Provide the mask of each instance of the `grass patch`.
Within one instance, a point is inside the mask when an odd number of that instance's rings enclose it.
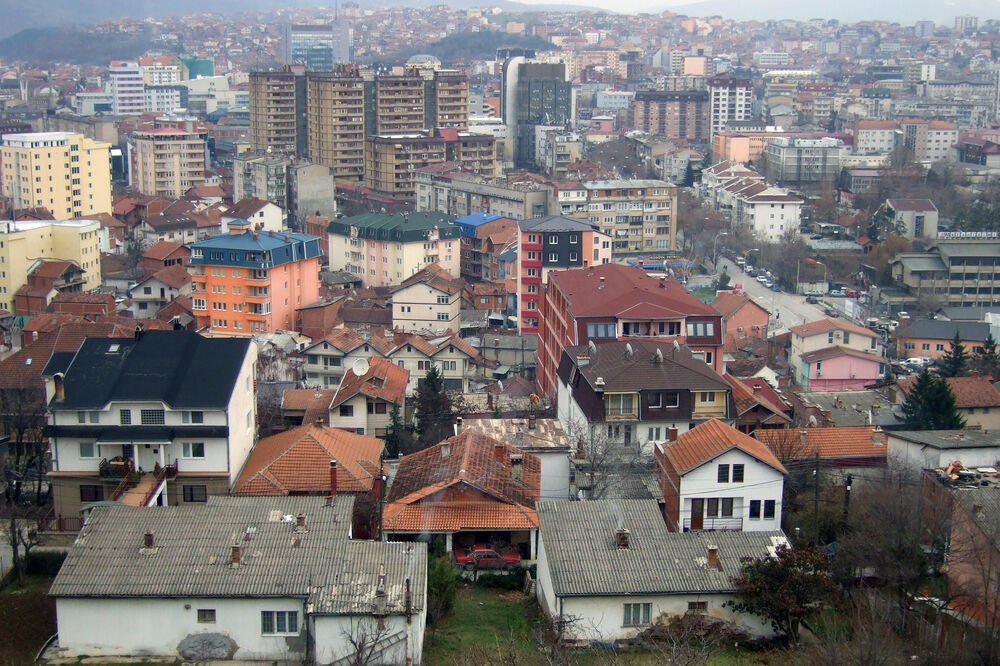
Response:
[[[714,299],[716,295],[715,287],[710,285],[708,286],[698,287],[691,290],[695,296],[704,301]]]
[[[488,663],[500,653],[512,652],[518,656],[518,663],[530,664],[538,663],[538,646],[528,617],[535,613],[534,601],[520,592],[483,589],[460,583],[456,596],[453,609],[437,628],[429,629],[425,638],[424,663],[430,666],[460,664]]]
[[[55,607],[54,601],[48,597],[48,591],[53,579],[47,576],[32,575],[26,577],[24,586],[18,586],[16,582],[0,591],[0,664],[29,664],[46,640],[56,632]]]

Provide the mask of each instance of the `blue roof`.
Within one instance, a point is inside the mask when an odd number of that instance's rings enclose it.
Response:
[[[494,221],[503,217],[499,215],[482,212],[477,212],[455,220],[455,224],[460,227],[463,236],[474,236],[477,227],[488,222]]]
[[[321,256],[319,238],[311,235],[292,233],[253,232],[237,234],[222,234],[191,244],[192,254],[190,263],[197,265],[215,265],[242,266],[250,268],[268,268],[278,265]]]

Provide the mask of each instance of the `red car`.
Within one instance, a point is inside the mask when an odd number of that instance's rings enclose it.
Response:
[[[505,569],[519,564],[521,559],[519,554],[514,548],[495,548],[488,545],[478,544],[471,547],[467,547],[455,551],[455,560],[457,564],[469,570],[475,568],[477,564],[479,569]]]
[[[860,296],[860,292],[856,290],[852,289],[847,289],[845,292],[845,296],[853,298],[859,298]]]

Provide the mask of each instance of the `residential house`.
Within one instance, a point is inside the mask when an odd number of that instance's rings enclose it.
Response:
[[[14,304],[18,316],[29,317],[45,311],[56,296],[61,293],[77,293],[82,291],[86,280],[85,271],[78,265],[70,261],[36,260],[29,269],[26,283],[14,292]]]
[[[794,409],[796,425],[815,427],[848,427],[874,425],[889,429],[895,429],[901,422],[893,402],[879,391],[867,390],[853,390],[851,391],[813,391],[791,392],[786,394]]]
[[[563,627],[563,640],[606,645],[635,638],[651,626],[667,624],[672,618],[698,613],[734,624],[738,630],[757,637],[772,635],[772,627],[756,616],[735,611],[729,604],[735,600],[733,577],[739,572],[743,559],[774,556],[778,547],[789,545],[783,533],[776,528],[768,531],[677,534],[667,529],[656,500],[602,500],[581,502],[539,502],[539,545],[536,596],[549,618]]]
[[[983,343],[990,334],[990,324],[982,321],[943,321],[927,319],[916,319],[903,324],[896,330],[895,335],[899,358],[905,358],[922,356],[938,360],[949,352],[956,333],[967,353],[974,354],[982,351]]]
[[[479,212],[454,220],[461,231],[461,248],[460,271],[462,277],[476,281],[482,280],[486,281],[499,279],[499,268],[496,256],[516,244],[518,223],[515,219],[494,214]]]
[[[536,455],[522,452],[515,447],[477,432],[463,432],[436,445],[401,458],[390,486],[383,511],[382,531],[390,541],[408,541],[443,535],[447,552],[475,544],[499,542],[516,548],[524,560],[535,560],[537,520],[535,505],[539,497],[541,465]]]
[[[790,328],[791,347],[789,365],[795,382],[806,391],[861,389],[875,382],[884,375],[885,365],[881,336],[871,330],[842,320],[826,318]]]
[[[462,296],[462,303],[465,308],[473,310],[486,310],[492,312],[501,313],[506,310],[509,295],[505,284],[501,281],[496,283],[490,282],[473,283],[465,285]]]
[[[558,372],[557,415],[570,436],[588,442],[598,438],[602,441],[632,446],[649,453],[655,443],[665,441],[674,432],[685,432],[706,419],[733,419],[734,413],[730,385],[701,358],[686,346],[656,340],[634,339],[629,341],[619,341],[570,347],[563,350]]]
[[[727,374],[722,377],[730,384],[735,416],[735,427],[742,432],[748,434],[760,429],[783,429],[789,427],[792,421],[792,409],[777,392],[761,377],[740,378]]]
[[[605,264],[589,268],[554,272],[540,297],[539,313],[538,379],[540,392],[555,399],[558,385],[557,372],[564,348],[627,338],[660,338],[686,345],[716,372],[722,372],[723,322],[720,312],[701,301],[675,280],[653,278],[641,269],[618,264]]]
[[[887,464],[888,448],[886,433],[878,426],[858,426],[854,427],[823,427],[793,428],[778,430],[756,430],[754,436],[771,450],[776,457],[787,463],[806,465],[818,459],[824,468],[836,468],[843,475],[851,473],[864,476],[865,471],[874,467],[885,468]]]
[[[370,664],[421,663],[426,611],[426,545],[419,543],[390,543],[349,538],[354,498],[339,495],[331,499],[312,497],[217,497],[200,506],[173,506],[152,512],[122,505],[97,508],[72,546],[50,592],[55,601],[59,655],[70,659],[84,655],[121,658],[155,657],[163,661],[237,660],[329,664],[356,658],[359,636],[378,636],[379,647]]]
[[[142,251],[141,266],[144,277],[148,277],[161,270],[174,265],[187,266],[190,261],[191,251],[189,247],[179,243],[168,241],[160,241]]]
[[[132,302],[130,309],[136,319],[154,318],[160,310],[179,296],[190,296],[192,289],[192,278],[187,268],[178,263],[167,268],[162,269],[137,283],[130,291]]]
[[[254,388],[255,346],[247,339],[209,339],[187,331],[150,331],[127,338],[88,338],[75,354],[53,354],[44,368],[49,423],[45,431],[51,442],[51,477],[55,514],[70,517],[96,502],[120,500],[133,506],[170,505],[205,502],[208,496],[226,494],[253,446],[256,430]]]
[[[979,376],[941,378],[948,386],[955,399],[955,406],[959,414],[965,419],[966,427],[971,429],[978,428],[988,431],[1000,428],[1000,392],[988,378]],[[917,377],[904,377],[896,379],[894,391],[890,391],[890,395],[898,405],[903,405],[917,383]]]
[[[347,370],[341,383],[329,404],[329,424],[334,427],[373,437],[386,438],[394,406],[398,406],[401,414],[405,412],[405,396],[411,372],[387,359],[372,355],[366,362],[355,361],[352,368]]]
[[[720,291],[710,303],[717,311],[723,315],[723,329],[725,333],[724,350],[729,351],[735,351],[739,342],[748,338],[766,339],[769,317],[769,311],[757,303],[744,291]]]
[[[251,197],[237,201],[222,213],[222,224],[227,225],[230,221],[245,220],[250,223],[255,231],[279,232],[287,228],[286,219],[286,212],[281,208],[273,203],[266,200]]]
[[[91,292],[59,292],[52,299],[49,305],[49,311],[55,314],[70,314],[81,315],[94,319],[102,317],[116,317],[116,305],[114,295],[109,293]]]
[[[478,432],[490,438],[511,444],[521,451],[536,456],[540,462],[540,500],[563,500],[572,499],[571,478],[572,474],[570,456],[574,448],[561,423],[557,419],[540,418],[530,415],[526,418],[460,418],[461,432]]]
[[[991,467],[1000,468],[1000,445],[997,441],[995,434],[985,430],[926,430],[920,431],[894,430],[887,432],[888,440],[890,466],[911,470],[932,469],[947,469],[952,462],[959,461],[967,468]]]
[[[453,277],[437,263],[431,264],[405,280],[397,287],[393,289],[392,301],[393,315],[393,328],[406,333],[416,333],[432,335],[442,335],[460,331],[459,320],[461,309],[461,298],[464,282]]]
[[[894,230],[910,240],[936,240],[938,229],[938,209],[930,199],[887,199],[876,215],[883,213],[888,222],[890,230]]]
[[[780,531],[785,467],[764,444],[714,418],[687,432],[656,445],[655,456],[664,498],[664,515],[670,531],[730,530],[737,531]]]

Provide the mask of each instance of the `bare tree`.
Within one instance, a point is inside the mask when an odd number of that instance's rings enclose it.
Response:
[[[650,461],[644,460],[641,452],[642,442],[637,439],[635,443],[625,444],[614,441],[607,431],[609,425],[604,422],[591,423],[583,417],[570,421],[566,430],[569,441],[578,444],[573,460],[577,471],[576,480],[577,487],[587,499],[599,499],[612,497],[616,486],[628,475],[651,470]]]
[[[0,429],[10,437],[9,452],[4,462],[4,474],[7,484],[5,493],[8,504],[21,502],[25,482],[33,476],[35,484],[35,503],[40,506],[46,502],[43,493],[43,480],[48,469],[48,445],[42,434],[46,421],[45,393],[40,386],[13,386],[0,389]]]
[[[383,641],[390,635],[383,617],[374,616],[363,620],[351,620],[350,629],[342,632],[343,637],[350,647],[349,653],[336,662],[345,666],[367,666],[371,664],[382,663],[381,652],[384,648]]]
[[[25,580],[27,559],[30,552],[38,543],[37,532],[34,527],[28,526],[34,524],[18,510],[18,506],[14,505],[9,508],[8,542],[12,552],[12,564],[19,585],[23,585]]]

